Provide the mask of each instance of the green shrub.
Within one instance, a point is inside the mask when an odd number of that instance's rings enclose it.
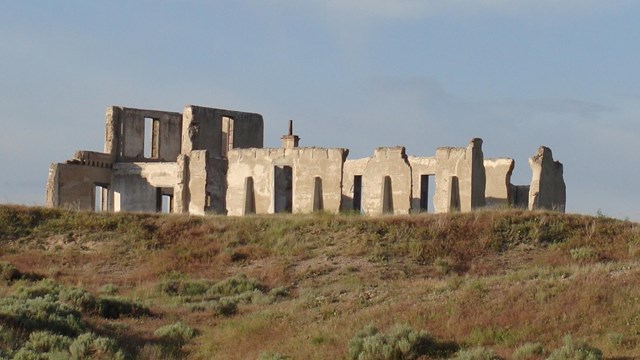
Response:
[[[47,353],[57,351],[63,351],[68,349],[72,342],[72,339],[66,336],[56,334],[46,331],[35,331],[30,334],[28,341],[24,344],[23,349],[31,350],[37,353]]]
[[[69,347],[70,359],[75,360],[92,360],[96,359],[113,360],[124,359],[123,353],[119,350],[116,342],[110,338],[100,337],[92,333],[86,333],[77,337]]]
[[[236,295],[251,291],[258,290],[262,290],[263,288],[256,280],[248,278],[245,274],[240,274],[233,277],[228,278],[217,283],[210,287],[207,292],[208,295],[212,295],[227,296]]]
[[[17,268],[10,263],[1,260],[0,265],[0,282],[7,283],[11,282],[20,278],[21,275]]]
[[[525,343],[516,349],[513,354],[513,358],[516,360],[536,359],[544,355],[545,352],[543,346],[539,343]]]
[[[279,353],[262,352],[259,356],[258,360],[290,360],[293,359],[289,356]]]
[[[181,353],[183,346],[196,336],[196,331],[180,322],[178,322],[173,324],[164,326],[157,329],[153,334],[159,338],[164,353],[168,355],[175,356]]]
[[[218,300],[213,300],[209,302],[209,306],[214,314],[215,315],[228,317],[236,314],[238,310],[237,305],[238,301],[232,298],[228,297],[224,297]]]
[[[199,296],[204,295],[208,291],[212,284],[207,281],[190,281],[178,279],[171,279],[164,281],[159,285],[159,289],[162,293],[167,294],[171,296]]]
[[[457,352],[453,359],[454,360],[495,360],[499,359],[495,353],[491,350],[483,347],[476,347],[478,348],[468,349],[462,350]]]
[[[58,299],[59,294],[63,287],[52,280],[48,279],[44,279],[35,283],[26,282],[19,285],[12,296],[22,299],[33,299],[41,297],[48,295],[55,299]]]
[[[21,328],[32,331],[39,330],[45,330],[66,335],[76,335],[84,329],[84,323],[82,322],[80,313],[74,308],[58,301],[53,297],[48,294],[43,297],[38,297],[34,299],[18,299],[11,297],[0,299],[0,314],[10,323]]]
[[[356,360],[385,360],[416,359],[423,355],[430,355],[438,349],[432,337],[424,331],[416,331],[406,326],[400,325],[395,327],[387,334],[382,333],[376,328],[372,326],[368,326],[354,336],[349,343],[349,359]]]
[[[96,307],[96,300],[94,296],[90,293],[84,289],[75,287],[69,288],[62,288],[59,292],[59,300],[65,303],[75,307],[79,310],[84,311],[93,311]]]
[[[150,315],[149,309],[138,303],[119,297],[102,297],[97,300],[96,309],[97,313],[101,316],[108,319],[116,319],[124,315],[137,317]]]
[[[100,288],[100,292],[101,294],[110,295],[114,295],[118,292],[118,288],[116,285],[112,284],[106,284]]]
[[[570,249],[570,253],[573,260],[578,261],[584,261],[591,260],[597,258],[597,254],[592,247],[587,246],[583,247],[582,247]]]
[[[599,349],[590,347],[589,345],[583,342],[575,342],[569,334],[563,338],[563,346],[553,351],[548,359],[549,360],[602,360],[602,353]]]

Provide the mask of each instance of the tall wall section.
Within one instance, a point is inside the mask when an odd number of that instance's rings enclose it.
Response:
[[[342,193],[342,180],[343,162],[349,152],[345,149],[311,148],[275,149],[267,148],[233,149],[228,152],[228,162],[226,203],[228,215],[261,214],[283,212],[304,213],[319,210],[339,212]]]

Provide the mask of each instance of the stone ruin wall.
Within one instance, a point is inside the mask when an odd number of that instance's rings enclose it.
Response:
[[[145,212],[160,212],[165,207],[168,212],[202,215],[208,213],[234,215],[262,214],[288,212],[305,213],[316,211],[339,212],[357,212],[370,215],[415,213],[427,211],[430,206],[438,213],[489,208],[519,207],[565,211],[566,195],[562,164],[554,160],[550,149],[541,146],[529,162],[532,172],[532,182],[528,185],[511,185],[511,175],[516,162],[510,158],[484,159],[481,139],[472,139],[466,147],[438,147],[434,157],[407,156],[404,146],[376,148],[372,157],[358,159],[347,159],[349,151],[343,148],[298,147],[299,137],[293,134],[291,123],[288,135],[282,136],[283,148],[263,148],[263,118],[258,114],[188,105],[179,113],[111,106],[106,110],[105,152],[79,151],[67,163],[51,164],[46,192],[46,206],[89,210]]]

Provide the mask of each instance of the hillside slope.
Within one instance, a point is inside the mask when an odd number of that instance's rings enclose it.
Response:
[[[280,359],[336,359],[349,357],[350,340],[369,324],[388,334],[399,325],[429,334],[434,350],[423,357],[453,358],[458,350],[482,347],[504,358],[546,358],[566,335],[602,350],[606,359],[640,358],[640,224],[607,218],[524,211],[483,211],[474,213],[371,218],[344,215],[260,216],[243,218],[166,215],[85,213],[50,209],[0,206],[0,323],[0,355],[13,356],[19,352],[86,352],[90,358]],[[61,335],[60,346],[50,345],[55,333]]]

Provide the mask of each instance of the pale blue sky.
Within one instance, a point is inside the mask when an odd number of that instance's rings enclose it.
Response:
[[[186,103],[263,113],[265,120],[265,145],[276,147],[291,118],[304,146],[350,147],[350,159],[371,155],[376,146],[404,145],[412,155],[433,155],[437,146],[465,146],[471,137],[483,137],[485,157],[513,157],[516,161],[513,183],[526,184],[531,180],[527,160],[540,144],[549,146],[565,168],[569,212],[594,214],[599,210],[612,217],[640,219],[640,1],[554,0],[386,0],[243,0],[235,1],[175,0],[105,1],[69,0],[0,0],[0,203],[42,204],[49,163],[68,160],[76,149],[102,150],[104,131],[104,109],[110,105],[180,111]]]

